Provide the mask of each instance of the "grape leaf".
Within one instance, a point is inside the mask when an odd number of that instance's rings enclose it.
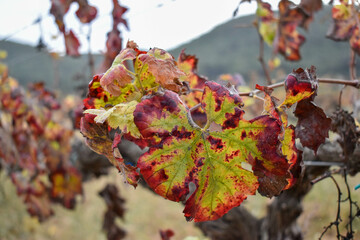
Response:
[[[318,11],[322,9],[322,0],[301,0],[300,5],[301,8],[304,9],[307,14],[310,15],[314,12]]]
[[[357,26],[354,31],[352,36],[349,41],[351,47],[359,56],[360,54],[360,30],[358,26]],[[360,17],[359,18],[360,20]]]
[[[188,118],[189,111],[176,94],[168,91],[163,95],[156,95],[139,103],[134,113],[134,121],[143,136],[155,139],[161,137],[161,141],[157,144],[150,146],[150,150],[139,158],[138,165],[144,178],[151,188],[160,195],[173,201],[186,201],[184,211],[186,218],[198,221],[216,220],[232,208],[239,205],[249,195],[254,194],[257,188],[261,194],[268,196],[278,195],[288,183],[285,179],[289,177],[287,160],[276,151],[280,145],[278,136],[281,132],[281,127],[277,120],[268,116],[261,116],[249,121],[243,119],[242,102],[241,98],[220,85],[212,82],[207,82],[201,102],[202,107],[207,115],[207,125],[201,129]],[[195,191],[187,198],[191,184],[196,186]],[[251,164],[252,168],[247,170],[246,164]],[[217,131],[220,127],[221,131]]]
[[[193,107],[200,103],[202,96],[202,91],[204,88],[207,80],[205,77],[201,76],[197,73],[197,68],[198,60],[195,55],[187,55],[183,49],[179,56],[177,62],[177,66],[186,74],[180,77],[181,81],[189,83],[189,89],[197,89],[192,91],[187,94],[181,96],[181,98],[189,108]],[[205,125],[207,120],[204,112],[201,108],[197,108],[191,112],[192,117],[195,123],[201,126]]]
[[[146,67],[149,72],[154,76],[156,82],[165,88],[171,90],[175,92],[181,92],[183,85],[179,79],[179,78],[185,74],[177,67],[175,62],[171,54],[170,54],[164,50],[156,48],[153,48],[146,53],[148,54],[140,54],[137,59],[142,63],[136,67],[137,72],[141,72],[141,68]]]
[[[82,23],[89,23],[96,18],[97,14],[97,10],[96,7],[92,6],[91,6],[86,2],[88,1],[79,1],[79,7],[77,11],[76,10],[76,15]]]
[[[107,91],[106,92],[99,82],[103,75],[94,75],[93,80],[89,84],[89,89],[87,97],[83,101],[85,109],[98,109],[116,105],[124,102],[131,101],[135,99],[139,99],[142,95],[136,91],[133,84],[129,84],[119,90],[122,92],[118,96],[113,95]]]
[[[299,67],[297,70],[293,70],[293,72],[286,77],[285,83],[286,97],[284,101],[281,105],[284,105],[288,107],[304,99],[310,98],[312,99],[315,97],[318,86],[318,82],[316,76],[316,72],[315,74],[316,68],[312,65],[311,68],[305,70]]]
[[[73,209],[75,206],[76,201],[75,196],[82,193],[82,181],[81,174],[76,170],[78,169],[71,167],[66,168],[59,168],[53,172],[49,176],[51,184],[52,182],[51,193],[51,197],[56,200],[62,203],[66,208]]]
[[[325,138],[327,138],[329,130],[331,126],[331,119],[327,117],[323,110],[308,99],[306,99],[297,103],[297,105],[294,114],[298,118],[298,122],[295,131],[296,137],[300,139],[302,145],[311,149],[316,153],[317,150],[320,145],[325,142]]]
[[[126,232],[122,229],[116,224],[116,217],[124,218],[125,209],[124,204],[125,206],[125,201],[120,195],[118,189],[115,185],[111,184],[107,184],[105,188],[100,191],[99,194],[104,200],[106,204],[107,208],[106,212],[104,216],[103,224],[103,228],[107,233],[107,239],[112,240],[119,240],[125,238]]]
[[[80,43],[76,36],[75,35],[71,29],[68,33],[64,32],[64,37],[66,50],[66,54],[70,56],[79,57],[80,55],[79,51]]]
[[[113,0],[113,5],[114,5],[112,13],[113,19],[113,25],[118,26],[121,22],[129,31],[129,28],[127,22],[123,17],[123,14],[127,12],[128,8],[124,7],[120,5],[118,0]]]
[[[277,107],[276,104],[277,99],[271,95],[273,89],[263,86],[256,85],[256,89],[263,91],[265,95],[264,100],[264,109],[267,114],[274,118],[278,120],[279,124],[282,124],[283,131],[280,135],[279,138],[281,142],[281,149],[282,153],[287,159],[290,165],[289,170],[291,175],[288,179],[288,185],[284,188],[287,189],[295,184],[300,175],[301,171],[300,162],[301,164],[301,152],[296,148],[295,139],[295,127],[292,125],[288,125],[288,117],[284,109],[286,107],[284,106]]]
[[[278,20],[274,17],[273,11],[271,9],[271,5],[268,3],[260,1],[258,1],[258,6],[256,11],[256,15],[260,18],[259,28],[259,32],[262,37],[266,43],[270,46],[272,46],[274,39],[276,35],[277,28],[277,24]]]
[[[276,47],[275,51],[278,52],[284,56],[286,60],[293,61],[297,61],[301,59],[299,50],[301,45],[305,42],[305,37],[296,30],[297,26],[306,26],[306,22],[309,17],[299,8],[295,8],[293,3],[287,0],[283,0],[279,2],[279,12],[280,16],[279,23],[279,33],[278,40],[276,43]]]
[[[18,195],[22,197],[27,209],[31,216],[36,216],[40,222],[43,221],[53,215],[53,210],[51,209],[49,196],[47,190],[44,180],[46,178],[45,174],[40,174],[35,176],[31,175],[28,171],[24,170],[21,172],[12,172],[11,177],[12,181],[16,187]]]
[[[359,25],[360,13],[359,9],[345,1],[341,1],[339,5],[334,5],[332,9],[332,15],[333,21],[327,32],[327,37],[333,40],[338,41],[345,41],[349,40],[350,45],[353,50],[360,56],[360,34]]]
[[[170,240],[175,234],[173,230],[172,229],[169,229],[165,230],[160,230],[160,234],[161,240]]]
[[[82,133],[86,139],[86,144],[94,151],[99,154],[106,156],[111,163],[125,176],[127,182],[135,187],[137,186],[139,175],[136,171],[136,167],[126,164],[118,151],[114,151],[117,145],[121,140],[121,136],[116,134],[114,140],[110,139],[110,135],[108,131],[108,126],[106,123],[102,124],[98,124],[94,122],[95,115],[89,114],[85,114],[82,118],[80,124],[80,129]]]

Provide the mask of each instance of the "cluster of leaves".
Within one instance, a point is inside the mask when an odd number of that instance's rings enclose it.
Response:
[[[350,46],[353,51],[360,55],[360,6],[355,4],[355,0],[351,3],[347,0],[340,0],[340,4],[333,6],[332,11],[332,16],[333,22],[328,31],[327,37],[336,41],[349,41]]]
[[[64,18],[68,11],[72,3],[78,3],[78,10],[76,11],[76,15],[81,23],[85,24],[89,24],[95,19],[97,15],[97,11],[96,7],[90,5],[87,0],[51,0],[51,6],[50,13],[55,17],[55,21],[60,31],[63,35],[65,41],[66,53],[71,56],[80,56],[79,51],[80,43],[78,39],[72,30],[68,30],[65,25]],[[123,14],[128,10],[119,4],[118,0],[113,0],[113,8],[112,15],[113,23],[112,30],[108,34],[106,45],[105,60],[104,64],[110,61],[110,64],[114,58],[121,49],[122,41],[118,27],[121,23],[128,29],[127,21],[123,18]]]
[[[300,53],[299,49],[305,40],[304,36],[298,32],[297,28],[300,27],[307,29],[313,17],[314,13],[322,8],[322,1],[320,0],[313,1],[303,0],[297,5],[288,0],[281,0],[278,5],[279,11],[279,16],[275,16],[274,12],[271,10],[271,6],[269,3],[262,1],[257,1],[258,7],[256,13],[258,20],[257,26],[259,33],[266,43],[273,48],[273,52],[274,56],[278,53],[282,54],[286,60],[292,61],[296,61],[301,59]]]
[[[29,92],[25,92],[15,79],[9,77],[4,73],[0,80],[0,159],[5,171],[8,171],[14,184],[16,185],[18,195],[22,198],[26,205],[30,214],[38,217],[40,222],[53,214],[50,204],[52,202],[59,202],[67,208],[74,208],[76,195],[82,194],[81,174],[72,166],[68,160],[71,149],[70,141],[73,131],[56,122],[56,111],[61,107],[54,94],[45,89],[43,83],[36,83],[30,86]]]
[[[286,60],[293,61],[297,61],[301,59],[300,48],[307,38],[299,32],[298,28],[308,29],[313,19],[314,13],[322,9],[323,0],[301,0],[298,5],[288,0],[283,0],[279,1],[278,6],[279,11],[277,15],[271,10],[271,4],[261,0],[257,1],[258,7],[256,13],[257,19],[255,24],[260,36],[272,49],[272,57],[269,61],[269,66],[271,69],[276,67],[280,64],[280,60],[276,56],[279,52]],[[340,0],[340,4],[337,4],[332,7],[332,14],[333,22],[329,28],[327,37],[336,41],[349,41],[350,45],[354,52],[360,55],[360,37],[359,24],[360,8],[357,1]],[[251,2],[251,0],[244,0],[240,2]],[[333,0],[329,2],[333,5]]]
[[[129,42],[115,59],[110,69],[104,75],[96,75],[90,83],[88,96],[84,100],[85,114],[81,121],[81,131],[86,138],[87,145],[96,152],[104,155],[124,174],[126,181],[136,187],[139,176],[138,169],[149,186],[159,195],[173,201],[182,201],[185,205],[184,213],[187,220],[204,221],[217,219],[257,191],[264,196],[271,197],[294,185],[299,175],[301,155],[294,142],[297,136],[304,145],[316,151],[319,145],[324,142],[330,127],[330,120],[313,102],[318,86],[314,67],[308,70],[298,69],[288,76],[285,82],[287,95],[283,103],[277,106],[275,98],[271,96],[271,88],[256,86],[265,93],[265,114],[250,120],[244,118],[244,102],[234,87],[226,87],[199,76],[196,72],[197,59],[182,52],[177,61],[166,51],[156,48],[146,51],[140,51],[135,43]],[[136,166],[128,165],[121,156],[117,147],[123,137],[141,146],[150,149],[139,158]],[[288,124],[286,109],[297,104],[295,115],[299,120],[296,127]]]

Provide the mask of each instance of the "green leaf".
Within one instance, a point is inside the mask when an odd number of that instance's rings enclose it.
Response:
[[[277,138],[281,132],[281,126],[277,120],[268,116],[261,116],[249,121],[243,119],[242,102],[241,98],[227,89],[213,82],[207,82],[201,102],[202,107],[207,115],[208,122],[203,129],[197,126],[191,119],[187,108],[175,93],[168,91],[163,95],[157,95],[147,99],[138,104],[134,113],[134,121],[143,136],[149,139],[160,139],[157,144],[151,145],[149,151],[139,158],[138,166],[142,175],[151,188],[160,195],[173,201],[186,201],[184,211],[186,218],[198,221],[214,220],[222,216],[232,208],[238,206],[249,195],[255,194],[257,188],[261,194],[268,196],[278,195],[288,183],[286,179],[289,175],[288,171],[289,165],[284,157],[277,152],[281,141]],[[188,189],[195,187],[193,193]]]

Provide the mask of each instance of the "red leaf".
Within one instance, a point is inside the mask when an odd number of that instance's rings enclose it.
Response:
[[[199,221],[215,220],[243,201],[247,195],[253,194],[257,188],[261,194],[268,196],[279,194],[288,183],[287,179],[290,175],[287,159],[279,151],[280,143],[279,136],[282,130],[278,120],[268,116],[262,116],[248,121],[242,118],[244,112],[239,108],[243,105],[241,98],[227,89],[213,82],[207,82],[201,101],[202,107],[207,115],[207,124],[201,128],[193,124],[190,118],[186,107],[174,92],[166,91],[164,95],[158,95],[145,99],[137,105],[134,115],[134,121],[143,136],[158,142],[151,145],[149,151],[139,158],[138,165],[144,178],[151,188],[160,195],[173,201],[180,201],[185,200],[193,182],[195,190],[186,201],[184,212],[185,217]],[[242,167],[249,163],[252,168],[248,170]]]
[[[139,179],[139,175],[136,170],[137,168],[130,165],[126,164],[119,153],[114,154],[114,145],[113,141],[110,137],[107,124],[98,124],[94,122],[95,115],[85,114],[80,123],[80,129],[82,133],[86,139],[86,144],[94,151],[99,154],[106,156],[111,163],[120,171],[124,174],[127,182],[135,187],[136,187]],[[115,137],[115,144],[117,145],[121,139]]]
[[[344,41],[349,40],[350,45],[353,50],[360,56],[360,32],[359,27],[360,13],[359,9],[343,0],[340,5],[333,6],[332,10],[332,14],[333,22],[328,31],[327,36],[331,39],[337,41]]]
[[[66,54],[70,56],[74,56],[76,57],[80,56],[79,50],[80,44],[79,40],[77,38],[74,33],[73,33],[71,29],[70,32],[66,33],[64,31],[64,37],[66,50]]]
[[[305,42],[305,37],[299,33],[296,29],[299,25],[300,26],[306,27],[310,18],[299,8],[295,8],[293,3],[287,0],[283,0],[279,2],[279,11],[280,15],[279,24],[279,32],[278,41],[275,46],[276,46],[276,51],[283,55],[287,60],[292,61],[297,61],[301,59],[299,50],[301,45]]]
[[[172,236],[173,237],[175,235],[174,231],[170,229],[166,229],[168,230],[160,230],[160,232],[161,240],[170,240]]]
[[[316,77],[316,72],[315,74],[316,68],[312,65],[311,68],[306,70],[299,68],[288,75],[285,81],[286,97],[282,105],[290,106],[304,99],[310,98],[312,101],[316,95],[317,90],[318,86],[318,81]]]
[[[295,131],[296,137],[300,139],[302,145],[311,149],[316,153],[317,150],[320,145],[325,142],[325,138],[327,138],[329,130],[331,126],[331,119],[327,117],[323,110],[317,106],[312,102],[308,99],[299,102],[296,107],[294,114],[298,118],[298,122]]]
[[[72,209],[75,207],[76,201],[75,197],[82,194],[82,180],[81,175],[78,170],[72,167],[68,167],[66,168],[61,168],[51,173],[49,177],[52,184],[51,193],[51,197],[56,200],[61,202],[66,208]]]
[[[30,182],[30,176],[25,177],[21,172],[15,172],[11,174],[11,178],[13,182],[17,189],[17,194],[22,197],[24,202],[27,207],[27,211],[33,216],[36,216],[40,221],[44,221],[52,215],[53,215],[53,211],[50,206],[50,201],[46,187],[45,183],[39,179],[45,175],[32,176],[33,179]]]
[[[113,23],[116,27],[120,23],[124,24],[124,26],[128,29],[127,21],[124,19],[122,15],[128,10],[127,8],[120,5],[118,1],[119,0],[113,0],[113,4],[114,6],[112,14],[113,15],[113,19],[114,23]]]
[[[89,23],[96,18],[97,14],[97,10],[96,7],[92,6],[90,6],[86,1],[86,4],[82,4],[83,2],[84,1],[79,1],[79,8],[76,12],[77,17],[79,18],[80,22],[85,23]]]
[[[55,21],[58,26],[58,27],[61,32],[65,32],[65,26],[63,20],[64,16],[68,11],[73,0],[51,0],[52,5],[51,6],[50,13],[55,16]]]

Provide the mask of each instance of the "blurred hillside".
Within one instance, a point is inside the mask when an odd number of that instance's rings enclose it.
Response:
[[[198,72],[210,79],[217,79],[220,74],[227,73],[233,74],[240,73],[248,81],[255,74],[259,80],[263,79],[263,72],[257,59],[259,52],[259,41],[256,30],[252,28],[240,28],[239,25],[251,25],[254,19],[254,15],[250,15],[234,19],[213,29],[208,33],[188,43],[182,45],[170,51],[176,59],[182,49],[186,49],[186,54],[195,54],[199,59]],[[48,53],[29,46],[11,42],[0,41],[0,49],[8,51],[8,56],[5,61],[9,68],[10,74],[24,84],[36,81],[42,81],[47,82],[47,86],[54,86],[68,93],[74,92],[80,84],[87,84],[90,79],[90,71],[88,65],[88,56],[84,55],[78,58],[64,57],[54,58]],[[275,78],[288,74],[295,68],[301,67],[305,68],[313,65],[317,67],[318,76],[327,76],[348,78],[349,47],[347,42],[335,42],[326,38],[326,32],[330,24],[330,8],[327,7],[314,16],[314,21],[307,32],[301,31],[307,39],[301,49],[301,54],[303,58],[300,62],[287,62],[280,56],[282,64],[271,76]],[[94,55],[96,67],[102,60],[102,55]],[[270,49],[265,47],[265,60],[271,54]]]
[[[170,52],[176,57],[184,47],[187,54],[195,54],[199,59],[198,72],[210,78],[208,79],[216,79],[220,74],[227,73],[241,73],[247,82],[254,72],[260,75],[263,80],[263,73],[261,66],[257,59],[259,54],[259,42],[258,35],[255,28],[245,28],[240,26],[247,25],[251,25],[255,18],[253,15],[237,18],[217,27],[210,32],[188,43],[184,44]],[[326,7],[316,14],[307,32],[301,29],[300,32],[306,37],[306,41],[302,46],[300,50],[303,59],[298,62],[286,62],[283,57],[279,56],[281,60],[280,72],[289,73],[295,68],[301,67],[305,68],[313,65],[317,67],[318,76],[329,75],[335,77],[343,77],[348,78],[348,68],[350,52],[349,46],[347,42],[335,42],[326,38],[326,33],[331,21],[331,7]],[[265,59],[268,60],[272,50],[266,46],[265,49]],[[272,73],[272,77],[277,76]]]
[[[21,84],[26,85],[31,82],[38,82],[40,81],[45,82],[47,87],[54,87],[57,91],[59,87],[63,92],[72,93],[76,90],[76,88],[82,84],[87,84],[90,80],[90,69],[88,63],[88,56],[84,55],[78,58],[74,58],[66,56],[58,56],[55,54],[51,54],[44,50],[39,50],[33,47],[27,45],[6,41],[0,41],[0,49],[7,51],[7,58],[2,61],[9,67],[9,75],[17,79]],[[101,55],[94,55],[95,66],[101,63],[102,57]]]

